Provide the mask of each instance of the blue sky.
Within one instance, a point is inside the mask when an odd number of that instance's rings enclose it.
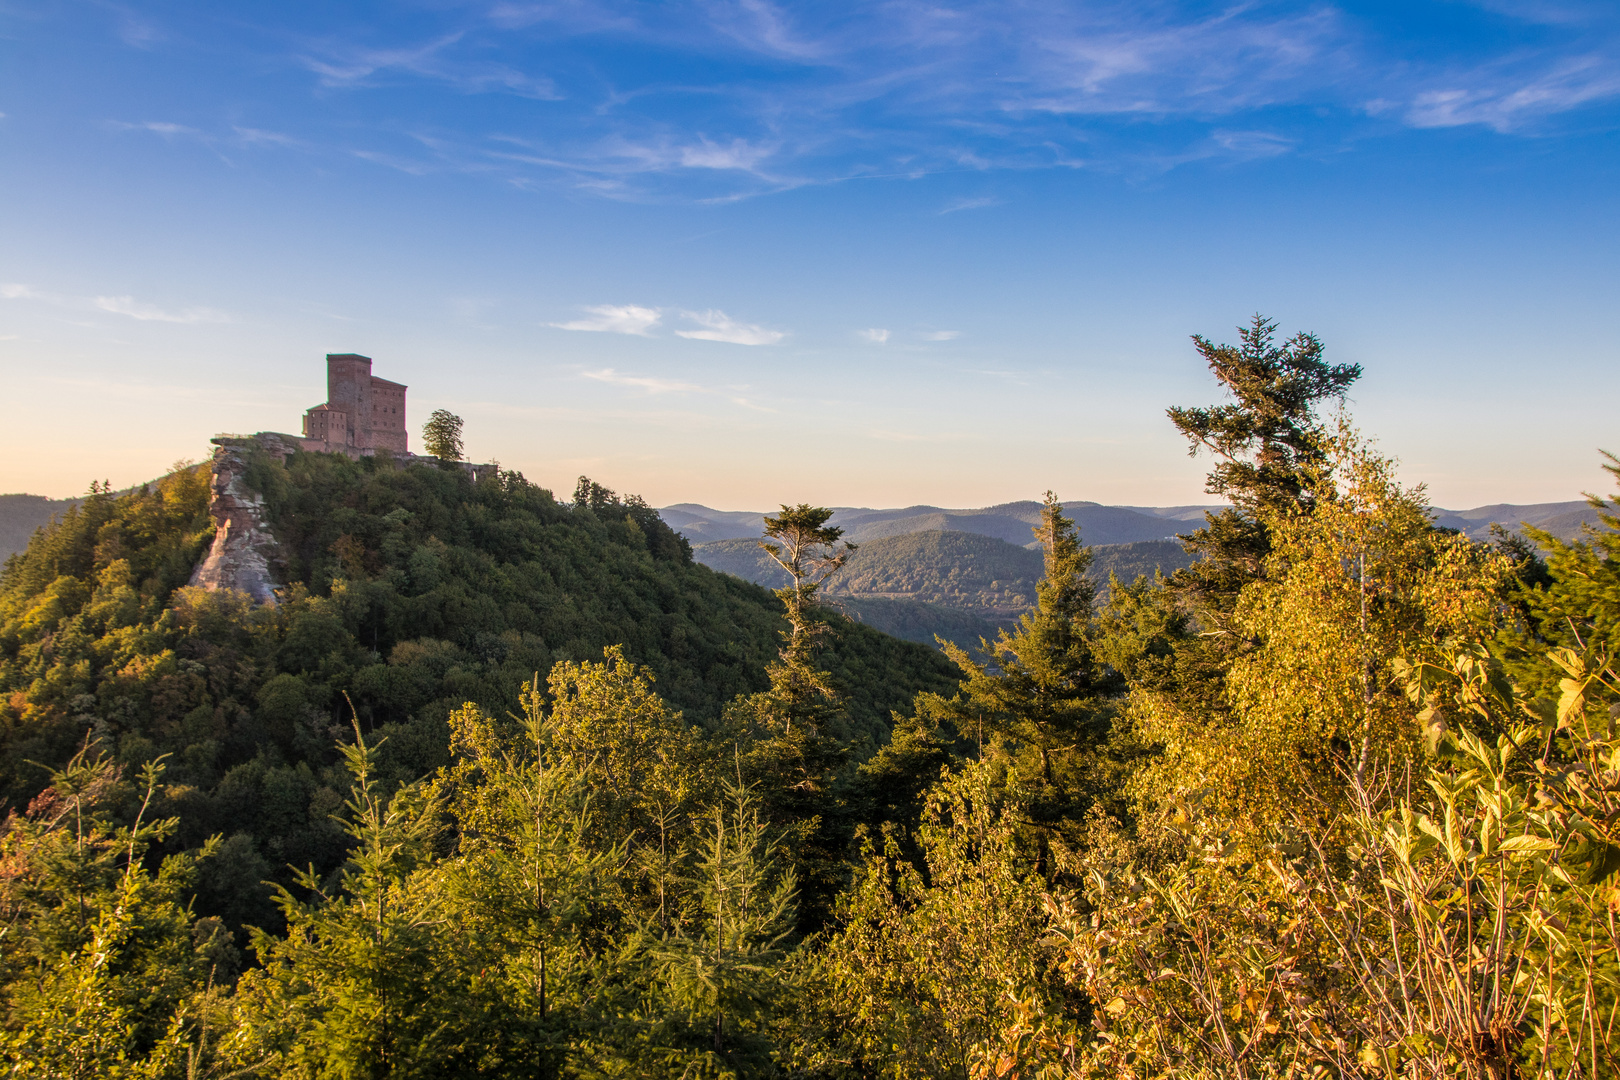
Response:
[[[652,500],[748,509],[783,502],[979,505],[1058,491],[1065,498],[1158,505],[1200,501],[1205,461],[1189,459],[1162,410],[1218,399],[1187,335],[1227,339],[1256,310],[1325,339],[1331,359],[1365,366],[1350,406],[1360,425],[1444,506],[1568,499],[1602,483],[1596,448],[1618,449],[1620,4],[1505,0],[1390,4],[768,3],[121,4],[0,0],[0,491],[67,495],[102,477],[123,486],[205,453],[215,431],[291,430],[324,393],[324,352],[371,354],[378,374],[410,384],[413,428],[438,406],[465,416],[469,450],[566,492],[579,472]]]

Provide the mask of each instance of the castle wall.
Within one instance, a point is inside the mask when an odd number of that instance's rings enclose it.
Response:
[[[304,450],[345,453],[354,456],[364,456],[380,451],[398,454],[409,453],[406,414],[406,385],[371,376],[372,359],[356,354],[328,354],[328,401],[307,411],[304,418]]]
[[[372,407],[371,392],[371,359],[357,354],[329,354],[327,358],[328,368],[328,408],[347,415],[347,425],[341,445],[364,449],[367,441],[364,437],[369,425]]]
[[[366,446],[401,454],[408,452],[408,431],[406,425],[406,386],[373,376],[370,380],[370,411]]]

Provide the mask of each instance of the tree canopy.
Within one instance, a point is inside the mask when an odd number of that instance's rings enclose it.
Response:
[[[1277,347],[1260,319],[1234,351],[1196,339],[1236,398],[1232,407],[1172,412],[1217,458],[1210,482],[1235,504],[1193,540],[1204,560],[1188,571],[1096,587],[1084,539],[1049,492],[1034,537],[1042,561],[1033,609],[974,649],[929,650],[874,634],[816,603],[850,553],[826,508],[788,504],[761,524],[790,584],[776,594],[703,569],[645,503],[582,478],[570,505],[517,476],[320,454],[253,458],[247,472],[284,551],[286,586],[275,605],[184,584],[211,535],[206,474],[189,467],[122,497],[96,487],[0,574],[0,734],[7,815],[0,829],[0,1060],[23,1077],[626,1077],[1287,1080],[1557,1080],[1614,1075],[1620,1002],[1620,664],[1620,500],[1594,498],[1603,522],[1577,541],[1479,542],[1436,526],[1425,498],[1348,421],[1314,414],[1355,378],[1306,334]]]

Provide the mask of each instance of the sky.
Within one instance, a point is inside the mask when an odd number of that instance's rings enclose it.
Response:
[[[122,488],[209,453],[216,432],[292,431],[325,395],[325,353],[362,352],[380,376],[408,384],[412,437],[436,407],[465,418],[467,450],[567,496],[579,474],[650,501],[755,510],[780,504],[980,506],[1041,495],[1139,506],[1201,503],[1208,458],[1191,458],[1164,409],[1222,400],[1189,335],[1229,341],[1256,312],[1322,339],[1329,361],[1364,367],[1346,405],[1356,424],[1442,507],[1557,501],[1606,488],[1598,448],[1620,451],[1620,4],[1574,0],[1416,0],[1379,4],[978,2],[774,3],[769,0],[217,4],[0,0],[0,491],[68,496],[103,478]]]

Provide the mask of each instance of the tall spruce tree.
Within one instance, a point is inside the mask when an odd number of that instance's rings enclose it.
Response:
[[[1206,514],[1206,526],[1180,538],[1199,561],[1171,575],[1162,585],[1115,586],[1100,623],[1099,650],[1131,683],[1190,715],[1213,715],[1225,711],[1224,673],[1251,644],[1231,618],[1243,586],[1264,579],[1272,545],[1267,519],[1311,508],[1327,469],[1326,432],[1317,410],[1324,401],[1340,400],[1362,373],[1359,364],[1328,365],[1321,340],[1302,332],[1278,344],[1275,321],[1256,314],[1247,328],[1239,327],[1239,345],[1217,344],[1198,334],[1193,343],[1231,400],[1217,407],[1168,409],[1166,414],[1188,440],[1191,456],[1207,450],[1215,459],[1205,490],[1230,500],[1230,508]]]
[[[1232,401],[1208,408],[1171,407],[1166,414],[1189,442],[1190,456],[1206,450],[1217,460],[1207,479],[1206,491],[1230,500],[1231,508],[1206,515],[1206,526],[1183,538],[1187,550],[1201,560],[1172,578],[1172,590],[1195,604],[1205,616],[1228,611],[1242,585],[1263,576],[1263,562],[1271,547],[1262,513],[1309,505],[1313,496],[1310,474],[1324,465],[1323,429],[1316,409],[1321,402],[1341,399],[1363,372],[1358,364],[1328,365],[1323,344],[1315,335],[1302,332],[1279,344],[1275,339],[1277,323],[1256,313],[1248,328],[1239,327],[1239,345],[1216,344],[1201,335],[1193,335],[1194,345]]]
[[[749,733],[745,765],[750,779],[757,782],[769,821],[790,836],[789,849],[803,886],[802,929],[817,929],[830,915],[834,897],[847,875],[845,855],[853,831],[845,803],[834,790],[849,759],[847,718],[830,674],[816,664],[817,647],[830,630],[817,599],[821,586],[844,565],[855,546],[841,539],[843,529],[827,524],[833,513],[829,508],[783,505],[780,515],[765,518],[765,538],[759,544],[789,575],[792,583],[776,592],[787,620],[778,659],[766,666],[770,689],[738,699],[728,707],[727,717],[733,730]]]
[[[1088,779],[1093,757],[1107,738],[1113,711],[1106,695],[1117,689],[1115,676],[1095,655],[1090,637],[1096,586],[1085,576],[1093,558],[1054,493],[1047,491],[1040,524],[1032,531],[1043,548],[1045,572],[1037,587],[1037,605],[1010,631],[1004,630],[996,640],[982,642],[980,659],[952,644],[941,642],[945,652],[965,673],[958,695],[947,703],[930,706],[945,711],[960,734],[981,743],[981,753],[1004,754],[1019,763],[1032,792],[1028,818],[1041,832],[1042,869],[1050,868],[1044,856],[1049,831],[1077,820],[1098,793]]]
[[[690,856],[695,866],[689,882],[698,910],[696,919],[660,935],[648,952],[670,1005],[684,1018],[693,1036],[707,1029],[708,1053],[703,1056],[721,1076],[730,1068],[753,1074],[769,1070],[769,1045],[757,1036],[757,1021],[770,1015],[790,987],[790,973],[784,963],[795,920],[796,876],[778,860],[779,842],[762,816],[757,798],[740,780],[727,785],[726,804],[713,806],[706,826],[691,845]]]
[[[323,882],[310,869],[299,873],[296,885],[307,900],[280,886],[277,899],[288,925],[285,938],[255,929],[252,944],[263,966],[245,975],[237,990],[250,1026],[279,1076],[390,1078],[472,1075],[479,1071],[478,1057],[465,1054],[468,1039],[486,1027],[468,949],[456,939],[461,923],[450,910],[435,843],[443,827],[444,800],[427,783],[406,784],[389,796],[378,777],[377,747],[366,743],[357,726],[355,742],[341,748],[353,781],[343,826],[352,843],[350,857],[333,882]]]

